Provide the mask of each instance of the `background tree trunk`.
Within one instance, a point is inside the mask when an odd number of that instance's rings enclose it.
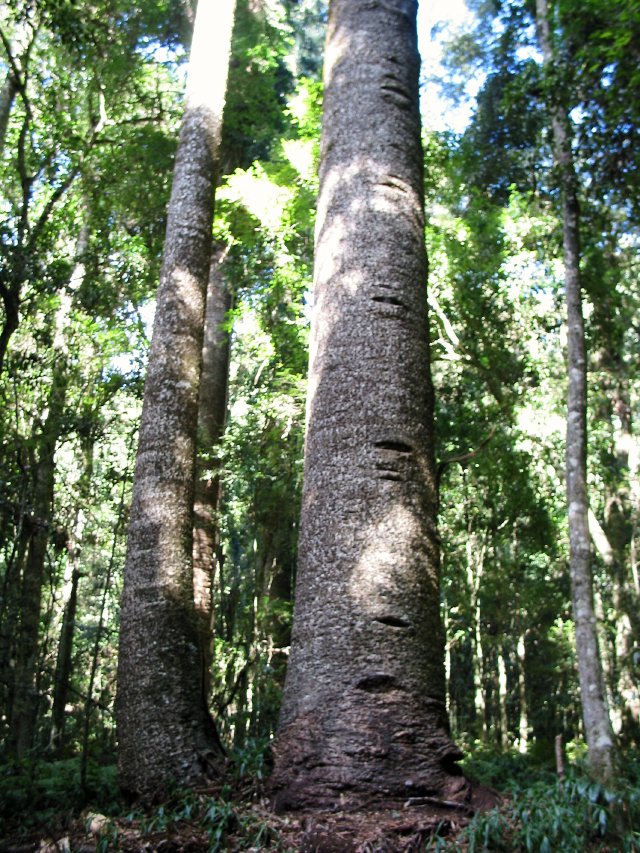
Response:
[[[49,748],[54,751],[58,751],[63,744],[66,715],[66,706],[69,690],[72,667],[72,655],[77,607],[78,584],[81,575],[77,563],[77,554],[78,550],[76,542],[72,540],[69,549],[69,557],[73,564],[70,592],[64,610],[59,642],[54,680],[54,688],[52,708],[51,730]]]
[[[562,195],[563,241],[568,340],[568,387],[566,453],[566,479],[570,548],[570,570],[574,621],[583,719],[589,752],[589,766],[594,777],[602,781],[608,781],[613,777],[614,739],[604,692],[604,683],[597,634],[593,601],[586,473],[587,445],[586,417],[587,395],[587,371],[580,275],[579,206],[568,119],[563,107],[557,101],[557,92],[552,92],[551,115],[554,153]],[[547,0],[536,0],[536,10],[538,33],[546,68],[555,66]]]
[[[34,496],[29,543],[23,573],[15,673],[15,683],[12,712],[12,743],[17,756],[22,757],[33,744],[35,723],[38,639],[40,625],[42,588],[45,578],[45,564],[53,510],[55,479],[55,454],[65,410],[69,380],[67,343],[65,333],[72,309],[73,295],[81,285],[85,276],[84,256],[88,247],[89,227],[85,222],[80,228],[75,251],[76,260],[69,280],[68,289],[61,292],[59,306],[55,320],[52,375],[48,401],[47,415],[39,439],[38,458],[35,471]]]
[[[198,622],[205,677],[205,693],[208,698],[212,656],[213,626],[213,609],[212,594],[219,539],[217,519],[220,479],[218,448],[223,432],[226,412],[230,349],[229,333],[223,326],[232,302],[231,292],[226,284],[222,267],[227,250],[223,244],[217,244],[212,251],[207,294],[202,367],[198,415],[198,455],[196,473],[194,512],[193,568],[194,598]]]
[[[14,690],[11,717],[11,738],[13,750],[17,757],[23,757],[33,745],[36,710],[36,694],[37,662],[43,586],[45,579],[45,565],[51,525],[55,478],[55,454],[65,403],[67,386],[66,375],[55,370],[49,397],[47,417],[43,426],[35,474],[33,512],[29,521],[30,537],[22,575],[20,603],[20,619],[17,634]]]
[[[205,308],[210,259],[214,191],[233,17],[233,1],[200,0],[196,17],[187,85],[186,105],[177,149],[153,336],[147,374],[136,467],[122,602],[116,710],[121,785],[129,794],[152,798],[174,784],[196,784],[219,769],[221,746],[204,696],[204,673],[193,591],[193,512],[198,403]]]
[[[80,560],[83,544],[83,536],[86,520],[84,507],[89,505],[91,478],[93,474],[94,437],[90,435],[82,442],[83,468],[79,484],[79,503],[76,509],[73,529],[66,544],[68,565],[71,569],[70,589],[64,609],[58,647],[54,679],[49,750],[56,752],[60,751],[64,744],[64,734],[66,719],[66,707],[71,681],[73,665],[73,648],[75,632],[79,582],[81,577]]]
[[[415,0],[390,0],[376,5],[364,0],[335,0],[331,3],[325,59],[325,94],[308,401],[308,426],[293,637],[271,785],[279,808],[337,803],[342,796],[352,800],[429,794],[458,797],[466,795],[467,783],[454,764],[462,755],[450,738],[445,706],[444,643],[439,610],[439,567],[432,427],[432,395],[426,315],[426,275],[418,87],[419,59],[416,47]]]
[[[0,90],[0,154],[3,152],[8,125],[11,112],[18,90],[18,85],[14,75],[11,71],[6,74],[5,79]]]
[[[518,638],[517,647],[518,673],[519,722],[518,723],[518,751],[526,755],[528,742],[528,730],[529,728],[528,719],[526,679],[526,651],[525,634],[520,634]]]

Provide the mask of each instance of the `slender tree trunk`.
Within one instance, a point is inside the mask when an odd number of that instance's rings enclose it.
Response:
[[[446,598],[443,601],[443,626],[445,641],[445,707],[450,719],[452,719],[451,704],[451,645],[448,604]]]
[[[271,783],[277,807],[304,807],[381,797],[404,798],[422,793],[464,798],[469,786],[454,764],[462,755],[450,738],[445,705],[444,640],[439,609],[439,569],[428,336],[420,132],[415,0],[332,0],[325,57],[325,96],[318,213],[305,467],[293,636]]]
[[[9,342],[19,325],[20,313],[20,291],[23,283],[22,279],[17,285],[14,281],[7,281],[6,283],[0,279],[0,296],[2,300],[5,315],[4,320],[0,334],[0,374],[3,372],[5,359]]]
[[[0,707],[8,709],[8,713],[0,715],[0,739],[4,741],[8,736],[11,726],[11,708],[13,703],[16,630],[20,617],[20,586],[24,562],[29,544],[29,531],[27,523],[27,504],[31,477],[27,474],[28,466],[23,467],[21,494],[17,510],[17,522],[14,528],[13,540],[10,553],[5,565],[0,596]]]
[[[48,402],[48,413],[42,430],[38,460],[35,475],[33,513],[30,521],[31,533],[23,572],[20,605],[20,621],[16,645],[15,684],[13,697],[11,742],[13,750],[17,757],[23,757],[33,745],[36,709],[36,690],[37,664],[42,592],[45,576],[45,566],[54,494],[55,474],[55,453],[66,397],[66,377],[54,374]]]
[[[10,114],[18,91],[18,85],[13,72],[9,71],[6,75],[4,82],[0,90],[0,155],[3,153]]]
[[[17,25],[16,29],[12,36],[14,46],[18,48],[17,52],[12,52],[7,58],[9,67],[0,92],[0,156],[3,155],[9,121],[17,94],[24,91],[31,50],[35,42],[37,28],[25,22]],[[0,374],[2,374],[9,342],[20,324],[21,290],[28,276],[24,271],[24,259],[17,260],[14,255],[14,270],[0,277],[0,297],[2,301],[5,315],[0,335]]]
[[[615,461],[618,479],[608,495],[605,510],[606,539],[612,558],[609,564],[612,576],[612,594],[615,617],[614,653],[615,659],[615,689],[619,722],[616,733],[637,740],[640,718],[640,703],[635,676],[634,654],[640,639],[640,602],[632,586],[631,547],[634,514],[637,510],[638,489],[637,466],[637,446],[632,433],[631,406],[628,383],[620,374],[624,369],[621,359],[610,343],[607,362],[614,370],[614,379],[611,397],[610,413],[614,436]],[[619,422],[619,428],[615,426],[614,412]]]
[[[131,795],[150,799],[174,784],[197,784],[220,770],[221,746],[206,705],[204,667],[194,600],[193,571],[193,513],[198,404],[207,284],[210,264],[214,190],[233,16],[233,1],[200,0],[197,10],[187,85],[186,105],[177,150],[153,336],[147,374],[136,467],[121,610],[121,627],[116,708],[121,786]]]
[[[517,648],[518,668],[518,692],[519,700],[518,751],[521,753],[527,753],[528,737],[528,716],[526,690],[526,654],[525,635],[521,634],[518,638]]]
[[[67,290],[61,292],[54,330],[53,365],[47,415],[39,441],[38,458],[35,473],[33,511],[28,549],[23,574],[15,673],[15,684],[12,707],[12,742],[15,753],[20,758],[32,747],[35,726],[38,641],[41,613],[42,589],[45,577],[45,565],[54,498],[55,476],[55,453],[65,408],[68,382],[66,328],[72,306],[73,294],[81,284],[85,273],[83,258],[88,245],[89,231],[86,222],[80,229],[76,246],[76,259]]]
[[[291,558],[287,559],[283,555],[281,559],[274,559],[266,593],[270,602],[269,615],[263,634],[266,638],[268,651],[267,664],[272,674],[271,681],[281,691],[284,687],[291,635],[290,621],[283,612],[284,606],[292,602],[292,588],[294,569]],[[278,714],[271,699],[271,704],[267,703],[262,728],[272,734],[276,733],[278,722]]]
[[[502,651],[498,651],[498,698],[500,726],[500,746],[504,749],[509,748],[509,732],[507,706],[508,686],[506,664]]]
[[[568,339],[568,405],[566,451],[566,482],[569,523],[571,583],[583,720],[589,752],[589,766],[594,777],[602,781],[611,781],[614,771],[614,737],[606,704],[593,601],[586,475],[587,444],[586,425],[587,372],[580,276],[579,207],[568,118],[554,91],[551,109],[554,153],[562,194],[563,218],[563,241]],[[536,0],[538,34],[547,70],[553,68],[554,56],[547,0]]]
[[[116,564],[116,557],[118,542],[120,536],[125,508],[126,484],[129,478],[130,470],[130,463],[128,462],[126,474],[123,478],[121,495],[112,539],[111,552],[103,588],[98,623],[93,646],[84,710],[80,773],[81,788],[86,789],[89,754],[89,739],[91,716],[94,705],[93,693],[98,670],[100,650],[103,636],[107,603],[111,588],[113,575]],[[132,458],[131,448],[129,447],[128,460]]]
[[[484,561],[486,550],[486,544],[484,540],[479,546],[469,524],[468,523],[466,548],[467,564],[467,583],[470,594],[470,605],[472,612],[473,635],[472,640],[472,660],[474,691],[474,707],[477,726],[477,735],[483,740],[487,740],[487,704],[485,696],[484,679],[484,656],[482,636],[482,618],[480,589],[484,567]]]
[[[65,711],[70,687],[72,671],[72,656],[76,622],[78,587],[81,576],[80,565],[83,533],[86,519],[82,508],[87,502],[93,467],[94,441],[90,438],[84,444],[83,451],[84,463],[79,485],[78,498],[79,502],[73,529],[67,543],[67,554],[72,573],[69,594],[64,609],[56,663],[49,749],[56,752],[63,746],[66,717]]]
[[[616,317],[610,299],[606,296],[597,301],[595,319],[604,338],[604,344],[596,355],[599,367],[605,374],[601,386],[602,393],[596,417],[610,425],[612,445],[605,461],[607,471],[603,525],[589,509],[589,528],[592,541],[607,570],[610,583],[603,592],[610,607],[608,628],[600,636],[612,724],[616,735],[631,740],[637,739],[640,707],[634,676],[634,654],[640,635],[640,611],[632,577],[632,543],[635,506],[634,493],[638,478],[634,473],[634,459],[637,455],[637,446],[632,433],[632,411],[626,365],[620,353],[617,339],[620,329],[620,319]],[[615,265],[615,257],[611,253],[610,262]]]
[[[16,97],[25,83],[29,62],[29,57],[35,40],[37,28],[28,16],[16,24],[14,31],[11,35],[12,43],[10,49],[10,54],[7,58],[9,67],[0,90],[0,157],[4,151],[7,130],[11,114]]]
[[[77,606],[77,597],[80,574],[75,553],[69,555],[73,563],[70,592],[64,610],[59,642],[54,680],[54,687],[51,728],[49,749],[57,752],[63,744],[66,715],[66,707],[69,690],[72,667],[72,654]],[[75,543],[71,543],[71,549],[75,549]]]
[[[19,521],[16,532],[16,538],[9,562],[6,567],[2,590],[2,602],[0,628],[0,674],[2,693],[2,701],[1,706],[7,709],[6,714],[0,716],[0,723],[2,727],[2,740],[9,743],[11,739],[13,698],[15,690],[15,674],[16,642],[18,638],[18,627],[20,623],[20,607],[22,574],[29,541],[29,529],[27,523],[26,506],[21,505],[19,511]]]
[[[196,465],[196,477],[194,511],[193,567],[194,599],[198,621],[205,679],[205,695],[209,696],[210,676],[213,648],[213,597],[214,574],[219,542],[217,519],[220,481],[218,446],[223,434],[226,411],[230,348],[229,334],[223,326],[232,301],[231,292],[226,284],[222,266],[227,249],[220,244],[214,247],[211,258],[206,308],[202,369],[198,415],[198,444],[199,452]]]

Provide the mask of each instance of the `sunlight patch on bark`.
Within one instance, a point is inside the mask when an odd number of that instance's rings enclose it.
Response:
[[[188,77],[186,87],[186,109],[204,109],[212,116],[220,117],[222,112],[220,104],[224,104],[229,56],[224,50],[216,51],[212,41],[211,33],[216,33],[222,45],[229,43],[231,31],[233,26],[234,4],[228,3],[221,3],[216,0],[198,0],[193,39],[190,52]],[[216,87],[221,91],[211,93]]]
[[[384,516],[370,524],[363,538],[363,547],[358,561],[354,568],[349,581],[349,594],[357,602],[363,613],[378,616],[390,607],[384,598],[391,592],[397,592],[398,582],[402,580],[405,568],[402,563],[399,570],[398,547],[402,542],[403,551],[414,538],[419,539],[421,529],[420,523],[408,509],[400,504],[396,504],[385,511]]]

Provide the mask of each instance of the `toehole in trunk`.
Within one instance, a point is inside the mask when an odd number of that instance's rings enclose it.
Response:
[[[374,622],[396,628],[407,628],[411,627],[411,623],[407,619],[390,615],[391,616],[381,616],[374,618]]]
[[[394,689],[398,686],[396,680],[393,676],[381,673],[375,673],[359,680],[356,685],[356,688],[371,693],[381,693],[388,692]]]

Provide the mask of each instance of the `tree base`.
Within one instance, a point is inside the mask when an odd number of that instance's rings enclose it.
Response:
[[[463,805],[469,802],[472,787],[456,763],[463,755],[449,736],[446,724],[438,708],[427,702],[388,703],[379,701],[344,709],[341,714],[302,713],[280,731],[273,746],[274,769],[268,785],[276,812],[315,809],[369,808],[378,803],[393,801],[400,804],[425,798],[440,802]]]

